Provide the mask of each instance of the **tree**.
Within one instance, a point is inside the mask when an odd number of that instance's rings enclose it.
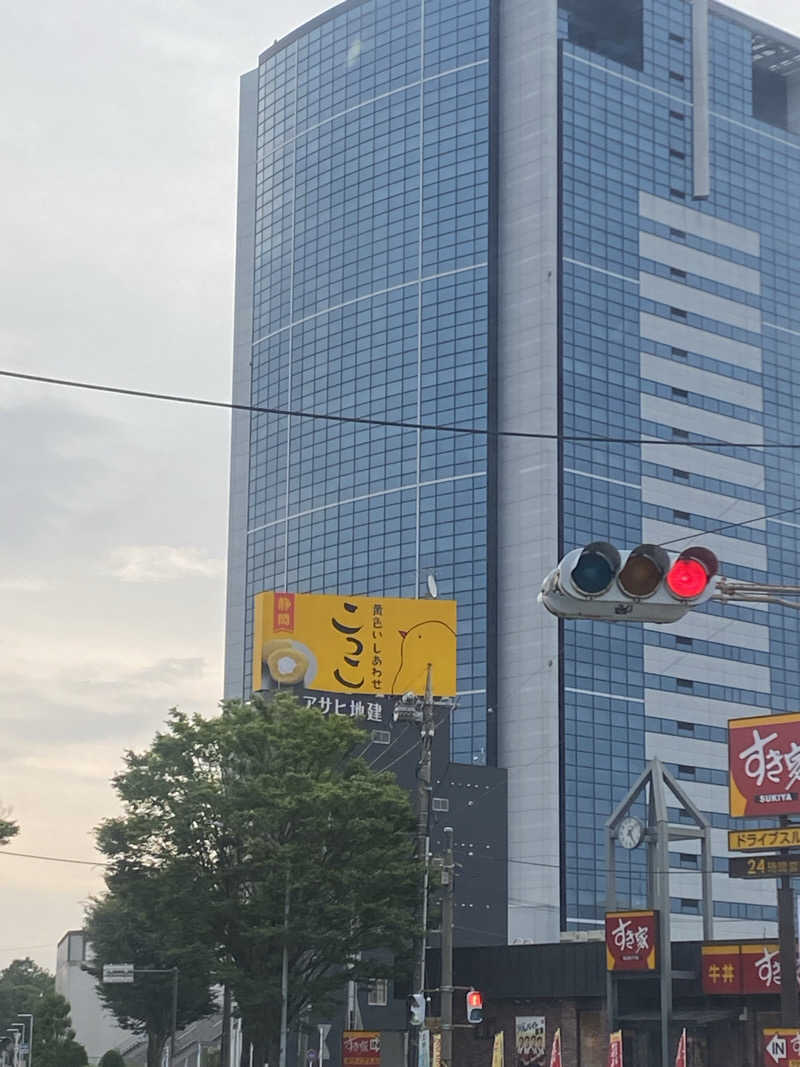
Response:
[[[317,709],[301,707],[295,699],[281,693],[268,699],[226,703],[219,718],[205,719],[175,712],[146,753],[125,755],[126,769],[114,780],[125,814],[100,826],[97,843],[119,874],[152,869],[191,875],[196,899],[206,908],[219,952],[218,977],[229,982],[242,1015],[246,1041],[254,1043],[254,1062],[276,1062],[280,1020],[282,962],[285,956],[289,974],[287,1012],[290,1027],[310,1003],[320,1011],[339,993],[346,978],[361,980],[394,972],[391,958],[408,956],[414,936],[417,871],[412,848],[413,819],[409,799],[389,774],[375,773],[353,754],[364,745],[364,731],[350,719],[323,716]]]
[[[20,1014],[27,1013],[34,1015],[33,1062],[40,1067],[82,1067],[88,1063],[86,1051],[75,1039],[75,1033],[71,1026],[68,1002],[55,992],[54,977],[29,959],[13,961],[0,975],[0,1029],[4,1030],[12,1023],[21,1023]]]
[[[148,1036],[147,1067],[157,1067],[172,1029],[172,973],[143,973],[151,970],[168,971],[177,966],[179,973],[177,1015],[177,1026],[181,1028],[209,1013],[213,1008],[210,992],[210,974],[214,961],[214,943],[212,931],[204,922],[205,911],[198,900],[190,877],[182,877],[177,864],[166,871],[155,869],[135,872],[119,871],[106,878],[109,889],[106,895],[93,901],[87,910],[85,928],[95,956],[90,972],[100,980],[104,963],[129,962],[140,970],[132,984],[98,984],[98,994],[122,1027]]]
[[[125,1062],[119,1051],[115,1049],[110,1049],[100,1058],[99,1067],[125,1067]]]
[[[19,828],[18,824],[9,818],[10,813],[8,810],[0,808],[0,846],[8,844],[9,840],[19,833]]]

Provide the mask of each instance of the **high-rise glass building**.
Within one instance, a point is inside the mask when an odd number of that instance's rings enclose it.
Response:
[[[263,589],[421,596],[432,573],[442,595],[458,600],[458,703],[452,737],[453,761],[497,763],[508,769],[509,939],[556,940],[559,930],[595,927],[605,910],[603,823],[651,756],[658,756],[712,821],[715,847],[714,908],[719,933],[761,936],[776,920],[772,883],[746,884],[726,878],[726,720],[796,707],[800,676],[798,620],[787,609],[712,603],[668,627],[555,621],[535,603],[542,577],[564,552],[593,540],[712,547],[728,577],[796,584],[800,473],[793,449],[800,426],[800,273],[800,40],[706,0],[350,0],[269,47],[241,83],[234,401],[272,411],[235,414],[233,423],[226,679],[227,695],[249,693],[253,596]],[[699,930],[699,860],[688,844],[670,857],[677,933]],[[645,868],[634,852],[619,884],[634,904],[642,901]]]

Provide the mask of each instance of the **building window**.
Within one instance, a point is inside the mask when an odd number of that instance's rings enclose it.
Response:
[[[568,12],[568,37],[570,42],[623,64],[639,70],[643,70],[643,27],[642,0],[561,0],[560,6]]]
[[[388,979],[384,978],[374,978],[369,980],[367,1002],[369,1006],[386,1006],[388,1003]]]

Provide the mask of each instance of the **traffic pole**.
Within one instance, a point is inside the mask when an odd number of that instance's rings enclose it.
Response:
[[[441,990],[442,1067],[452,1067],[453,1061],[453,957],[454,923],[454,884],[455,868],[453,854],[453,827],[445,827],[446,845],[445,857],[442,872],[443,897],[442,902],[441,953]]]

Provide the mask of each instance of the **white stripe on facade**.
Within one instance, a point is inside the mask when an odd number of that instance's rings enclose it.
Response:
[[[599,480],[607,483],[620,485],[626,487],[639,491],[641,490],[641,485],[637,483],[632,483],[572,468],[564,468],[564,473],[571,473],[578,476]]]
[[[639,212],[641,216],[670,227],[677,228],[694,235],[754,256],[760,256],[760,236],[758,232],[725,221],[709,214],[695,210],[675,201],[640,191],[639,196]]]
[[[641,414],[643,418],[662,424],[695,433],[701,432],[705,436],[725,442],[752,445],[762,445],[764,438],[763,426],[711,412],[679,402],[647,394],[641,394]]]
[[[644,645],[644,668],[647,673],[684,679],[721,686],[728,686],[765,693],[770,693],[770,668],[763,666],[657,646]]]
[[[360,295],[351,299],[335,305],[330,305],[285,325],[265,335],[252,342],[252,348],[291,328],[300,325],[313,319],[336,311],[360,302],[403,289],[417,286],[418,284],[479,269],[488,267],[488,261],[482,261],[474,264],[428,275],[381,289]]]
[[[647,299],[731,325],[756,334],[761,333],[761,314],[759,309],[708,293],[702,290],[683,283],[676,282],[654,275],[644,273],[640,274],[640,294],[643,299]]]
[[[679,348],[758,372],[762,371],[762,355],[760,347],[733,340],[715,333],[686,325],[664,317],[642,312],[640,316],[640,334],[650,340]]]
[[[394,493],[408,491],[429,486],[485,476],[487,471],[477,471],[468,473],[409,483],[402,485],[338,500],[290,514],[287,521],[291,521],[334,508],[362,502],[369,499],[381,497]],[[287,520],[282,518],[248,529],[247,534],[249,536],[268,528],[282,524]]]
[[[642,450],[643,460],[692,473],[741,485],[756,489],[763,489],[765,484],[765,472],[763,466],[721,454],[715,451],[690,446],[676,447],[669,444],[648,443]]]
[[[761,277],[759,271],[745,267],[730,260],[694,249],[682,243],[666,239],[650,233],[639,232],[639,253],[641,257],[672,267],[757,295],[761,293]]]
[[[673,386],[677,385],[686,390],[758,411],[763,411],[763,391],[761,387],[719,374],[653,355],[649,353],[640,353],[640,372],[643,379]]]
[[[642,498],[643,502],[668,508],[675,508],[696,515],[702,515],[714,519],[715,523],[747,523],[752,529],[765,530],[764,509],[762,504],[744,500],[725,494],[699,489],[676,482],[647,477],[642,478]]]
[[[767,571],[767,556],[765,546],[760,544],[714,533],[703,532],[675,524],[645,517],[642,521],[643,541],[647,543],[663,544],[673,550],[681,550],[695,544],[701,544],[711,549],[722,562],[721,569],[724,574],[724,563]],[[766,604],[748,604],[749,608],[766,610]]]

